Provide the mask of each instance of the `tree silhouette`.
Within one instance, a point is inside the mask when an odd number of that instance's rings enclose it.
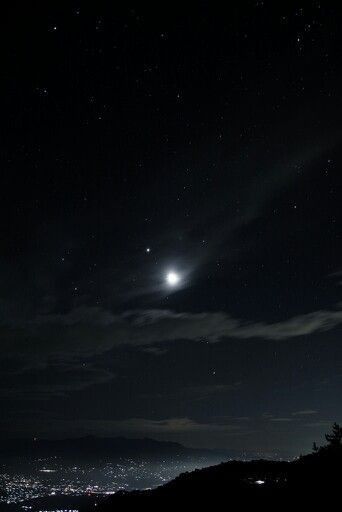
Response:
[[[317,445],[315,441],[313,444],[313,448],[312,448],[315,453],[319,451],[319,447]]]
[[[340,425],[335,422],[332,427],[332,433],[330,434],[326,434],[325,437],[327,441],[329,446],[336,448],[337,447],[341,447],[342,445],[342,427],[340,427]]]
[[[339,424],[335,422],[332,426],[331,432],[325,435],[325,438],[328,443],[322,446],[318,446],[314,441],[313,445],[313,454],[329,456],[336,456],[340,457],[342,454],[342,428]]]

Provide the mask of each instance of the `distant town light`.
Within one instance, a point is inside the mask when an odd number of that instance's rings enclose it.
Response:
[[[262,485],[266,482],[263,480],[257,480],[256,479],[255,484],[260,485]]]

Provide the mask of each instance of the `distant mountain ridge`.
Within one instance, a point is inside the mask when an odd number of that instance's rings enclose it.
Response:
[[[92,436],[84,436],[86,437],[62,439],[24,439],[0,440],[0,457],[50,457],[54,456],[65,457],[77,457],[81,458],[88,457],[109,457],[132,456],[136,457],[141,456],[211,456],[219,457],[220,452],[215,450],[210,450],[190,448],[175,442],[163,441],[159,441],[149,438],[130,438],[122,437],[104,438]],[[226,454],[222,453],[222,460],[226,458]]]

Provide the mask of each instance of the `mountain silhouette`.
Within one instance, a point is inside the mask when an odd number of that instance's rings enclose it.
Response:
[[[56,440],[42,439],[17,439],[0,441],[0,457],[47,457],[56,456],[64,458],[85,459],[98,459],[102,457],[122,457],[131,456],[136,458],[150,456],[156,457],[173,456],[195,456],[216,458],[216,461],[227,459],[227,453],[211,450],[189,448],[175,442],[158,441],[150,438],[135,439],[122,437],[107,438],[103,438],[92,436],[84,436],[86,437]]]
[[[283,504],[301,501],[309,503],[339,498],[341,485],[342,453],[342,428],[334,424],[332,434],[325,435],[328,444],[319,448],[315,445],[312,453],[291,461],[274,461],[258,460],[245,462],[241,461],[232,461],[182,474],[170,482],[157,488],[131,492],[121,491],[99,505],[99,510],[107,511],[114,510],[119,501],[136,501],[143,502],[147,499],[160,499],[164,504],[190,502],[198,504],[206,502],[225,503],[232,503],[237,501],[242,505],[251,505],[257,503],[261,505],[275,505],[280,508]]]

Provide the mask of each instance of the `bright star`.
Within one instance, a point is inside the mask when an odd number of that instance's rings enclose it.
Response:
[[[180,279],[180,278],[178,274],[172,271],[166,275],[166,278],[167,282],[170,286],[174,286],[177,285]]]

